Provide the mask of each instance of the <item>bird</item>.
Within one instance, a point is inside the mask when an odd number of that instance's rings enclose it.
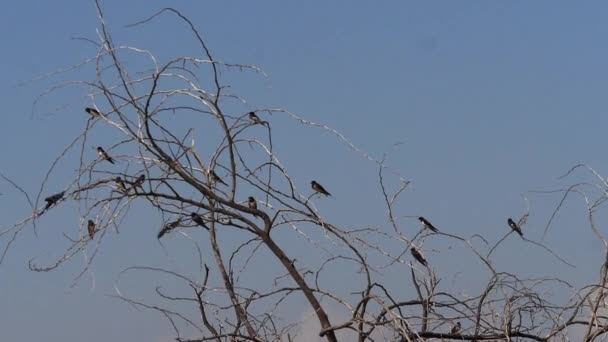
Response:
[[[223,184],[227,186],[227,184],[213,171],[215,170],[210,170],[209,173],[209,175],[211,179],[213,182],[217,182]]]
[[[132,184],[132,186],[133,188],[142,186],[146,178],[145,174],[141,174]]]
[[[323,186],[320,185],[320,184],[313,180],[312,182],[311,180],[311,186],[314,191],[322,194],[327,196],[331,196],[331,194],[327,191],[325,190]]]
[[[47,202],[45,207],[44,210],[46,210],[63,198],[64,194],[64,192],[60,192],[60,193],[55,194],[48,197],[43,200]]]
[[[126,192],[127,190],[126,186],[124,182],[121,177],[117,177],[115,178],[115,182],[116,184],[118,189],[123,192]]]
[[[258,124],[264,124],[264,121],[263,121],[252,111],[248,113],[248,115],[253,125]]]
[[[521,229],[516,222],[515,222],[510,218],[508,218],[508,224],[512,230],[513,230],[517,233],[522,237],[523,237],[523,233]]]
[[[101,147],[99,146],[97,149],[98,153],[102,160],[106,160],[112,164],[115,164],[114,159],[108,155],[106,151]]]
[[[257,202],[254,197],[250,196],[248,198],[248,206],[249,208],[257,210]]]
[[[88,232],[90,239],[93,239],[96,232],[96,226],[94,222],[94,221],[89,219],[88,222],[88,227],[87,225]]]
[[[85,111],[92,116],[94,117],[98,116],[96,117],[100,116],[100,112],[97,110],[93,108],[88,107],[84,109],[86,110]]]
[[[428,266],[428,264],[426,260],[420,251],[414,247],[411,248],[411,253],[415,259],[423,265],[426,266]]]
[[[460,333],[461,328],[461,324],[462,323],[458,322],[452,327],[451,332],[451,334],[456,334]]]
[[[168,232],[173,229],[174,229],[179,226],[180,222],[181,224],[181,219],[179,219],[175,221],[167,224],[163,226],[163,227],[159,232],[157,235],[158,240]]]
[[[199,214],[193,212],[193,213],[190,214],[192,221],[198,225],[202,226],[203,227],[208,230],[210,230],[209,229],[202,218]]]
[[[418,217],[419,221],[422,223],[425,228],[427,228],[432,231],[436,233],[438,232],[438,229],[434,226],[426,219],[423,217]]]

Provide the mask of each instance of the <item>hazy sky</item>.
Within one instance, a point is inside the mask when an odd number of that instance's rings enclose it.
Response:
[[[605,148],[608,74],[607,3],[599,1],[571,2],[539,1],[388,1],[384,2],[322,1],[122,1],[103,1],[108,23],[113,29],[115,42],[149,49],[161,59],[177,54],[200,54],[183,25],[166,17],[144,28],[124,28],[169,5],[185,12],[203,33],[216,58],[229,62],[259,65],[269,76],[232,73],[226,76],[235,91],[248,98],[253,108],[282,107],[337,129],[376,159],[390,150],[389,164],[414,183],[398,209],[401,215],[426,215],[439,227],[467,236],[480,232],[494,242],[507,231],[506,218],[522,216],[529,198],[532,215],[524,229],[530,238],[538,240],[559,197],[528,192],[561,188],[582,178],[577,176],[561,181],[557,178],[577,163],[587,163],[608,176]],[[51,273],[31,273],[26,262],[59,256],[65,244],[60,232],[78,224],[78,217],[67,211],[40,221],[37,238],[30,229],[20,238],[0,268],[0,336],[5,341],[161,341],[172,334],[170,327],[155,313],[141,311],[110,297],[119,270],[131,264],[175,264],[180,256],[169,255],[154,239],[159,222],[147,216],[137,222],[150,227],[142,238],[142,229],[123,230],[102,248],[93,267],[94,281],[88,275],[74,287],[70,287],[82,261],[80,257]],[[95,56],[96,47],[75,37],[95,39],[98,26],[93,1],[76,0],[50,1],[17,1],[0,12],[0,39],[3,43],[0,65],[3,123],[0,127],[1,171],[35,195],[52,160],[85,124],[86,90],[59,92],[32,107],[38,95],[67,78],[51,78],[20,85],[39,76]],[[308,185],[312,166],[299,160],[315,152],[314,176],[336,196],[326,207],[329,217],[348,226],[358,222],[386,224],[374,166],[321,130],[316,136],[296,128],[277,132],[278,147],[302,189]],[[583,203],[578,198],[569,201],[545,242],[578,268],[565,268],[538,249],[522,244],[512,235],[497,253],[519,267],[509,266],[527,274],[559,275],[580,280],[596,279],[602,248],[586,225]],[[0,182],[0,226],[11,224],[30,213],[26,201],[5,183]],[[127,279],[120,288],[135,293],[155,278],[142,275]],[[464,267],[457,259],[444,260],[430,250],[427,254],[436,267]],[[70,177],[52,179],[48,192],[61,189]],[[69,75],[71,79],[93,79],[95,75],[89,69]],[[378,198],[378,204],[371,208],[361,207],[357,198]],[[416,221],[405,221],[404,228],[417,229]]]

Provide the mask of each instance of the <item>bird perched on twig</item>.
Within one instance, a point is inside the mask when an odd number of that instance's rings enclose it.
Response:
[[[437,233],[438,231],[438,229],[426,219],[423,217],[418,217],[419,221],[423,224],[424,227],[432,231]]]
[[[517,223],[515,222],[510,218],[508,218],[508,224],[512,230],[519,234],[522,238],[523,237],[523,233],[521,229]]]
[[[249,118],[251,121],[253,125],[260,124],[267,124],[267,122],[260,119],[255,113],[255,112],[252,111],[248,113]]]
[[[458,322],[452,327],[451,332],[451,334],[456,334],[460,333],[461,328],[461,324],[462,323]]]
[[[141,187],[143,184],[146,178],[145,174],[141,174],[132,184],[132,188]]]
[[[96,226],[94,222],[94,221],[89,219],[87,228],[89,236],[91,240],[93,239],[96,232]]]
[[[121,177],[116,177],[115,180],[115,182],[119,191],[124,192],[128,191],[127,190],[126,186],[124,182]]]
[[[98,117],[100,116],[100,112],[94,108],[87,107],[86,109],[85,107],[85,111],[93,117]]]
[[[193,212],[193,213],[190,214],[192,221],[198,225],[203,227],[208,230],[210,230],[209,229],[202,218],[199,214]]]
[[[114,159],[108,155],[106,151],[101,147],[99,147],[101,146],[97,147],[98,154],[102,160],[106,160],[112,164],[115,164]]]
[[[44,210],[46,210],[48,209],[62,199],[64,195],[64,192],[60,192],[60,193],[55,194],[48,197],[43,200],[47,202],[45,207]]]
[[[161,229],[157,235],[158,240],[168,232],[173,229],[174,229],[179,226],[180,222],[181,224],[181,219],[179,219],[175,221],[167,224]]]
[[[248,198],[248,207],[252,209],[257,209],[257,202],[254,197],[250,196]]]
[[[214,182],[220,183],[227,186],[227,184],[213,171],[215,170],[210,170],[209,172],[209,176],[213,183]]]
[[[322,194],[326,196],[331,196],[331,195],[327,190],[326,192],[325,188],[314,180],[312,181],[311,182],[311,186],[314,191],[318,193]]]
[[[411,253],[416,260],[426,267],[428,264],[426,260],[420,251],[414,247],[411,247]]]

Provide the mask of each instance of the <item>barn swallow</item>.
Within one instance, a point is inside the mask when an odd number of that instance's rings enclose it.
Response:
[[[202,226],[203,227],[208,230],[210,230],[209,229],[202,218],[199,214],[193,212],[193,213],[190,214],[192,221],[198,225]]]
[[[518,225],[518,224],[514,222],[511,218],[508,218],[508,224],[512,230],[513,230],[517,233],[522,237],[523,237],[523,233],[521,229]]]
[[[458,322],[452,327],[451,332],[451,334],[456,334],[460,333],[461,328],[461,324],[462,323]]]
[[[253,112],[249,112],[248,115],[253,125],[254,124],[263,124],[264,122],[252,111]]]
[[[97,147],[98,154],[102,160],[106,160],[112,164],[116,164],[115,163],[112,157],[111,158],[103,148],[99,146],[100,147]]]
[[[211,179],[213,182],[217,182],[223,184],[227,186],[227,184],[213,171],[215,170],[210,170],[209,173],[209,175]]]
[[[145,174],[141,174],[132,184],[132,185],[133,188],[137,187],[141,187],[143,184],[146,178]]]
[[[257,202],[254,197],[250,196],[249,198],[248,196],[248,207],[252,209],[256,209],[257,211]]]
[[[94,221],[89,219],[88,222],[88,227],[87,225],[88,232],[90,239],[93,239],[96,232],[96,226],[94,222]]]
[[[43,200],[47,202],[45,207],[44,210],[46,210],[63,198],[64,192],[60,192],[60,193],[55,194],[48,197]]]
[[[122,192],[126,192],[127,190],[126,186],[124,182],[121,177],[117,177],[115,178],[115,182],[116,184],[118,189]]]
[[[312,182],[311,180],[311,186],[314,191],[322,194],[327,196],[331,196],[331,194],[327,191],[325,190],[323,186],[320,185],[320,184],[313,180]]]
[[[166,233],[175,228],[178,227],[181,222],[181,219],[179,219],[175,221],[167,224],[163,226],[163,227],[159,232],[157,235],[158,240],[159,239],[166,234]]]
[[[411,253],[416,260],[425,266],[428,266],[428,264],[426,260],[420,251],[419,251],[414,247],[411,248]]]
[[[93,108],[88,107],[84,110],[89,114],[94,117],[99,117],[100,115],[99,111]]]
[[[438,229],[435,227],[427,220],[423,217],[418,217],[419,221],[423,224],[424,227],[436,233],[438,232]]]

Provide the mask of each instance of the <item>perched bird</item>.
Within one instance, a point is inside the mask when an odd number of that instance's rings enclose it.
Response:
[[[132,184],[132,185],[133,188],[137,187],[141,187],[143,184],[146,178],[145,174],[141,174]]]
[[[523,233],[521,229],[516,222],[515,222],[510,218],[508,218],[508,224],[512,230],[513,230],[517,233],[522,237],[523,237]]]
[[[248,115],[253,125],[254,124],[263,124],[264,122],[252,111],[253,112],[249,112]]]
[[[428,264],[426,260],[420,251],[414,247],[411,248],[411,253],[415,259],[423,265],[426,266],[428,266]]]
[[[248,207],[252,209],[257,209],[257,202],[254,197],[250,196],[249,198],[248,196]]]
[[[175,221],[167,224],[161,229],[157,235],[158,240],[168,232],[173,229],[174,229],[179,226],[180,222],[181,224],[181,219],[179,219]]]
[[[203,227],[208,230],[209,229],[202,218],[199,214],[193,212],[193,213],[190,214],[192,221],[198,225],[202,226]]]
[[[103,148],[99,146],[100,147],[97,147],[98,154],[102,160],[106,160],[112,164],[116,164],[115,163],[112,157],[111,158]]]
[[[223,184],[227,186],[227,184],[213,171],[215,170],[210,170],[209,173],[209,175],[211,179],[213,182],[217,182]]]
[[[89,114],[94,117],[96,117],[100,116],[100,112],[97,110],[93,108],[88,107],[84,109]]]
[[[320,184],[313,180],[312,182],[311,180],[311,186],[314,191],[318,193],[320,193],[327,196],[331,196],[331,194],[327,191],[325,190],[323,186],[320,185]]]
[[[451,334],[456,334],[460,333],[461,328],[461,324],[462,323],[458,322],[452,327],[451,332]]]
[[[435,227],[427,220],[423,217],[420,217],[418,218],[421,223],[422,223],[424,227],[432,231],[437,233],[438,231],[439,230]]]
[[[121,177],[117,177],[115,178],[115,182],[116,184],[118,189],[123,192],[126,192],[127,190],[126,186],[124,182]]]
[[[64,192],[60,192],[60,193],[55,194],[48,197],[44,199],[47,202],[45,207],[44,210],[46,210],[63,198]]]
[[[88,227],[87,225],[88,232],[90,239],[93,239],[96,232],[96,226],[94,222],[94,221],[89,219],[88,222]]]

